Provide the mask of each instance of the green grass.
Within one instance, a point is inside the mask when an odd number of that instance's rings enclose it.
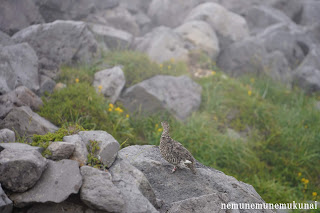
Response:
[[[65,89],[54,93],[45,98],[44,106],[39,113],[58,126],[68,123],[76,123],[87,129],[101,129],[110,133],[121,143],[126,142],[124,146],[136,144],[149,144],[158,145],[161,132],[160,122],[164,119],[170,121],[172,137],[184,144],[202,164],[213,167],[254,186],[263,199],[268,202],[277,202],[308,201],[316,198],[312,196],[312,192],[320,193],[320,130],[320,112],[314,108],[316,96],[308,96],[302,91],[295,88],[290,90],[278,82],[273,81],[265,76],[244,76],[238,79],[231,78],[218,71],[209,77],[195,80],[203,87],[201,108],[184,122],[177,121],[169,115],[153,115],[148,117],[136,115],[125,116],[127,113],[120,103],[110,108],[109,102],[96,92],[91,85],[94,74],[100,65],[92,67],[63,68],[60,80],[69,86]],[[188,73],[188,67],[185,63],[170,61],[159,65],[152,62],[143,54],[129,51],[107,53],[102,61],[110,66],[122,64],[127,81],[127,87],[158,74],[167,74],[178,75]],[[226,132],[229,127],[242,135],[242,139],[235,139],[228,136]],[[200,58],[200,63],[207,68],[213,68],[212,63]],[[301,182],[302,177],[310,182]],[[79,83],[75,83],[75,78],[79,78]],[[123,112],[115,110],[119,106]]]

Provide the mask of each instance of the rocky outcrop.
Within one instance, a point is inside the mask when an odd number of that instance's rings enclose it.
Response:
[[[130,87],[123,93],[121,100],[126,108],[133,113],[139,110],[146,114],[156,113],[160,111],[167,110],[172,114],[179,119],[183,120],[187,118],[193,111],[197,110],[200,105],[201,101],[201,94],[202,88],[196,83],[186,76],[182,76],[178,77],[158,75]]]
[[[92,34],[88,29],[85,23],[73,21],[56,21],[48,24],[33,25],[18,32],[12,37],[15,42],[28,42],[33,48],[39,58],[40,73],[52,78],[56,76],[58,68],[61,64],[70,64],[74,62],[89,62],[98,52],[98,48],[97,43]]]
[[[196,165],[198,174],[196,175],[191,174],[189,170],[185,169],[178,170],[172,175],[171,170],[172,166],[161,157],[158,147],[152,146],[130,146],[119,151],[119,158],[123,159],[130,162],[130,164],[141,170],[148,180],[158,199],[162,200],[162,205],[159,212],[165,212],[169,210],[173,212],[181,212],[181,208],[186,212],[192,212],[196,209],[200,211],[207,208],[217,209],[219,205],[221,211],[221,203],[225,203],[225,204],[233,202],[238,203],[265,203],[252,186],[236,180],[235,178],[228,176],[221,172],[197,163]],[[248,210],[245,212],[254,212],[257,210]],[[264,212],[273,212],[271,211],[265,210]],[[210,198],[210,202],[206,201]]]
[[[17,0],[15,1],[3,1],[1,2],[0,11],[0,29],[10,35],[11,35],[20,30],[33,24],[42,23],[43,19],[38,10],[38,7],[35,5],[33,0]]]
[[[25,86],[22,86],[18,87],[14,90],[4,95],[0,96],[0,118],[4,118],[14,107],[28,106],[33,110],[39,110],[39,109],[43,104],[42,100],[35,94]]]
[[[119,66],[117,66],[110,69],[103,70],[95,73],[93,85],[98,93],[102,93],[104,96],[110,98],[111,103],[115,103],[118,98],[119,97],[121,92],[125,85],[126,80],[124,74],[122,70]]]
[[[17,87],[23,85],[35,92],[39,89],[38,64],[38,58],[34,50],[30,46],[30,45],[26,43],[16,44],[17,45],[6,46],[0,49],[0,94],[4,94],[13,90]]]
[[[180,36],[171,29],[166,27],[153,28],[152,32],[148,33],[143,37],[135,39],[135,49],[145,53],[153,60],[159,63],[169,60],[173,58],[177,60],[181,60],[184,61],[188,60],[188,51],[185,47],[184,43]]]
[[[15,140],[15,134],[12,130],[8,129],[1,129],[0,132],[0,143],[3,142],[7,143],[8,142],[14,142]]]
[[[28,151],[20,149],[5,149],[0,152],[0,182],[5,188],[15,192],[23,192],[33,187],[37,182],[46,168],[47,162],[45,158],[43,158],[39,152],[35,150],[30,150]]]
[[[44,172],[39,180],[33,188],[23,193],[15,193],[10,195],[10,199],[14,202],[16,207],[22,207],[30,205],[34,203],[46,203],[48,202],[59,203],[67,199],[69,195],[78,193],[79,190],[82,184],[82,178],[79,169],[79,165],[76,161],[68,160],[63,160],[56,162],[48,160],[48,168]]]

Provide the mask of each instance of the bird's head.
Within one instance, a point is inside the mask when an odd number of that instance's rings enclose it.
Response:
[[[165,121],[162,121],[161,124],[164,130],[168,130],[169,128],[169,123]]]

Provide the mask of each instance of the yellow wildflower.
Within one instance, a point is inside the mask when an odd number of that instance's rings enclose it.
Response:
[[[161,70],[163,68],[163,64],[161,64],[159,66]]]
[[[158,132],[161,132],[162,130],[162,128],[160,128],[159,127]]]
[[[156,130],[157,129],[159,125],[157,123],[155,126]]]
[[[171,68],[171,65],[168,65],[168,70],[172,69]]]
[[[126,114],[126,118],[129,118],[130,117],[129,114]]]
[[[305,182],[305,180],[307,179],[303,178],[302,177],[301,182]]]
[[[307,129],[308,127],[308,125],[304,125],[306,126],[303,128]]]
[[[98,87],[98,91],[101,92],[103,87],[101,86],[103,85],[99,85]]]
[[[304,183],[307,184],[309,183],[309,180],[307,178]]]
[[[77,84],[79,82],[79,78],[76,78],[75,81]]]
[[[312,196],[315,197],[317,196],[317,192],[312,192]]]
[[[112,110],[112,108],[109,108],[108,111],[111,112]]]
[[[120,113],[124,112],[123,111],[120,107],[118,107],[114,110]]]
[[[248,95],[251,96],[252,95],[252,91],[250,90],[248,90]]]
[[[250,80],[251,83],[254,83],[255,81],[254,77],[253,79],[252,77]]]
[[[217,73],[214,71],[212,71],[211,74],[214,75]]]
[[[114,106],[111,102],[109,105],[110,108],[113,108]]]
[[[213,117],[216,122],[218,120],[217,116],[215,116]]]
[[[174,61],[174,58],[171,58],[170,61],[172,63],[174,63],[175,59]]]
[[[300,171],[298,174],[298,176],[299,178],[302,174]]]

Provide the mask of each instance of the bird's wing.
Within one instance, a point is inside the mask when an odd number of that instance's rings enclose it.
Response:
[[[193,162],[193,158],[190,152],[184,147],[183,146],[182,144],[172,139],[172,145],[173,143],[172,152],[179,156],[183,160],[189,160]]]

